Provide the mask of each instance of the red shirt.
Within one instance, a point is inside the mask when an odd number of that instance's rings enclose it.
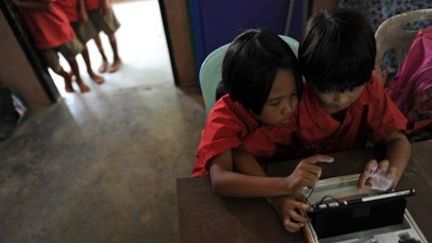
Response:
[[[91,11],[99,9],[102,7],[102,1],[106,1],[104,0],[84,0],[84,3],[87,11]]]
[[[360,96],[351,106],[346,109],[343,121],[339,122],[321,108],[318,98],[306,84],[303,96],[291,121],[283,125],[273,126],[260,125],[258,121],[254,118],[240,105],[231,101],[229,95],[222,97],[215,105],[209,114],[206,124],[201,136],[201,141],[198,147],[197,156],[193,172],[194,176],[208,173],[206,166],[208,161],[215,156],[232,148],[241,147],[256,158],[303,158],[318,153],[326,153],[364,146],[368,140],[374,143],[381,142],[394,131],[404,131],[406,127],[406,119],[387,95],[379,82],[373,78],[366,85]]]
[[[58,4],[58,0],[53,0],[51,7],[47,10],[34,10],[26,9],[22,8],[20,9],[24,18],[28,28],[32,35],[36,45],[39,50],[43,50],[57,47],[72,40],[75,36],[74,32],[70,24],[68,19]]]
[[[217,101],[208,115],[204,129],[201,135],[201,140],[197,150],[196,160],[193,171],[193,176],[202,175],[208,173],[207,162],[215,156],[231,149],[242,146],[246,143],[248,147],[247,151],[255,157],[263,157],[272,156],[276,150],[269,149],[262,149],[261,143],[257,138],[268,135],[265,133],[259,133],[257,137],[253,136],[255,132],[258,128],[267,129],[271,129],[272,126],[261,125],[257,119],[255,118],[238,103],[232,101],[229,95],[226,95]],[[270,137],[269,141],[274,141]],[[272,143],[268,145],[274,147]]]
[[[381,142],[391,134],[396,131],[405,131],[407,120],[386,93],[383,87],[379,81],[372,77],[371,81],[367,83],[359,98],[349,107],[346,110],[345,116],[341,122],[338,121],[322,109],[317,97],[306,84],[305,96],[299,104],[299,116],[298,120],[300,129],[296,132],[299,141],[307,151],[309,155],[315,153],[327,153],[339,150],[344,150],[364,146],[368,140],[373,143],[377,143]]]
[[[79,13],[79,9],[78,0],[62,0],[58,1],[58,3],[66,15],[70,22],[78,22],[80,18]]]
[[[273,150],[278,150],[277,154],[283,154],[290,158],[303,158],[318,153],[327,153],[364,146],[368,140],[374,143],[381,142],[394,131],[405,131],[407,120],[391,100],[385,92],[381,84],[374,77],[366,85],[358,99],[349,107],[345,110],[345,116],[341,122],[335,119],[322,108],[317,97],[306,83],[303,96],[298,105],[297,119],[296,123],[290,126],[276,127],[272,129],[258,129],[253,136],[260,140],[261,153],[268,154]],[[246,144],[244,145],[246,152],[250,149],[250,145]],[[257,148],[252,148],[251,150],[255,152]]]

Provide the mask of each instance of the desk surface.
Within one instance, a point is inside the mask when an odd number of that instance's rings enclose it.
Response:
[[[292,234],[284,230],[272,208],[264,199],[258,198],[251,199],[229,198],[223,198],[214,194],[211,188],[208,176],[177,178],[177,193],[180,233],[181,242],[303,242],[302,232]],[[416,188],[417,195],[408,199],[408,208],[420,228],[428,240],[432,242],[432,140],[413,144],[413,152],[411,160],[399,184],[398,188]],[[359,149],[334,154],[336,160],[333,165],[323,165],[323,171],[322,178],[350,174],[359,173],[368,159],[378,153],[367,149]],[[268,172],[273,175],[287,175],[296,163],[290,162],[284,162],[271,165]]]

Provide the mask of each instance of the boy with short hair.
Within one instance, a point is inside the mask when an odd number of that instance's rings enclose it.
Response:
[[[117,19],[112,9],[110,0],[84,0],[85,7],[87,11],[91,21],[96,28],[98,32],[102,31],[108,36],[109,40],[113,53],[113,62],[108,68],[108,61],[103,48],[100,38],[98,34],[95,37],[95,41],[102,58],[102,63],[98,70],[98,71],[102,73],[107,71],[111,73],[116,72],[120,67],[122,63],[118,53],[117,41],[116,38],[115,33],[120,26],[120,24]]]
[[[85,63],[88,73],[90,77],[95,83],[100,84],[104,83],[104,78],[94,73],[94,72],[91,66],[90,58],[88,50],[86,44],[89,40],[94,38],[97,34],[96,30],[91,21],[89,21],[87,13],[84,6],[83,0],[63,0],[58,2],[62,9],[66,15],[78,39],[83,45],[83,49],[81,53]]]
[[[396,186],[409,160],[411,153],[411,146],[404,133],[406,126],[406,119],[385,92],[382,86],[373,73],[375,64],[376,48],[374,33],[366,19],[359,13],[352,10],[338,9],[332,13],[320,12],[311,17],[306,26],[299,48],[299,60],[301,68],[306,80],[304,97],[299,104],[299,109],[297,138],[306,149],[308,153],[323,153],[363,146],[369,141],[375,144],[382,143],[386,145],[387,151],[386,160],[377,163],[374,159],[368,163],[359,180],[359,189],[368,183],[370,173],[379,173],[387,175],[393,179]]]
[[[79,73],[79,68],[74,56],[82,51],[82,45],[77,39],[72,28],[70,27],[69,22],[66,16],[59,7],[57,0],[14,0],[14,2],[20,9],[29,30],[33,37],[36,46],[41,53],[47,66],[51,68],[56,73],[64,78],[65,82],[65,90],[68,92],[73,92],[72,81],[70,76],[60,65],[57,52],[61,52],[71,67],[72,71],[76,78],[76,82],[81,92],[84,93],[90,90],[88,86],[83,83]]]

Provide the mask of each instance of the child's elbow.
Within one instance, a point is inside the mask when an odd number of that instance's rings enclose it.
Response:
[[[220,180],[215,178],[211,178],[211,187],[213,192],[220,195],[223,195],[223,184]]]
[[[211,187],[213,192],[217,194],[222,196],[226,196],[226,184],[223,178],[223,174],[219,173],[217,175],[213,174],[210,174]]]

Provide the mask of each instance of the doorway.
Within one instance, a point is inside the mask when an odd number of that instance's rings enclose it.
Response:
[[[150,86],[171,84],[174,85],[174,80],[167,43],[160,11],[158,0],[114,0],[113,5],[113,9],[121,25],[116,34],[120,56],[123,62],[121,69],[114,73],[107,73],[101,74],[105,79],[105,83],[101,85],[94,84],[88,75],[82,57],[78,54],[77,59],[80,68],[80,72],[84,82],[91,88],[90,92],[103,93],[123,89],[127,89],[142,86]],[[87,44],[91,59],[93,70],[97,71],[102,59],[93,40],[90,40]],[[77,94],[79,89],[75,87],[76,93],[67,93],[64,89],[64,82],[61,77],[50,71],[50,73],[62,97],[65,97]],[[108,60],[112,62],[112,51],[107,37],[102,33],[100,35]],[[69,69],[67,62],[61,58],[61,64],[67,69]]]

